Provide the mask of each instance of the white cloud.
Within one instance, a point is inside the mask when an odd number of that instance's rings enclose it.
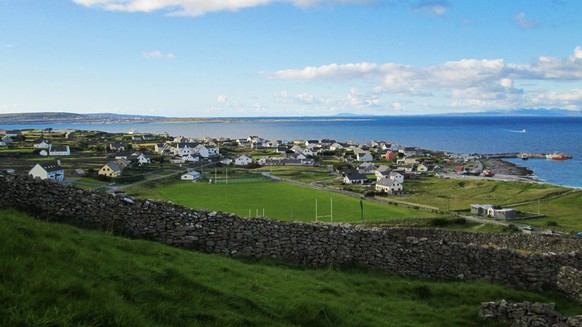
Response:
[[[168,59],[170,60],[175,59],[176,56],[172,53],[163,53],[159,51],[155,50],[157,51],[153,51],[145,52],[143,53],[143,57],[147,59]]]
[[[353,89],[343,101],[352,105],[367,106],[380,106],[380,95],[395,95],[413,97],[420,96],[443,99],[449,98],[452,106],[463,107],[475,106],[495,108],[545,105],[549,106],[562,105],[569,108],[582,106],[578,99],[579,91],[569,91],[558,93],[541,93],[537,90],[528,89],[522,81],[543,81],[547,83],[554,83],[582,81],[582,47],[578,46],[569,57],[559,58],[542,56],[530,65],[507,63],[502,59],[465,59],[421,67],[392,63],[377,64],[368,62],[344,64],[331,64],[314,67],[310,66],[302,69],[291,69],[281,70],[270,74],[271,78],[280,79],[324,80],[332,82],[371,82],[375,84],[371,91],[376,97],[362,97]]]
[[[7,48],[14,48],[15,46],[11,44],[5,44],[4,47]]]
[[[523,12],[519,12],[516,16],[512,17],[512,22],[518,26],[520,27],[529,29],[538,27],[539,24],[536,19],[530,19],[526,18],[526,14]]]
[[[433,0],[423,0],[419,1],[411,7],[413,11],[418,12],[424,13],[435,16],[440,16],[446,13],[446,12],[450,6],[447,1],[439,0],[441,1]]]
[[[181,16],[199,16],[210,12],[229,11],[237,11],[241,9],[271,4],[281,2],[288,3],[298,7],[308,7],[323,4],[367,3],[370,0],[73,0],[74,3],[89,7],[113,11],[138,12],[151,12],[163,10],[168,12],[170,15]]]

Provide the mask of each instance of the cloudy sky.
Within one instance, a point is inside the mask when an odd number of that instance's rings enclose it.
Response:
[[[104,112],[182,117],[309,116],[344,114],[402,115],[469,112],[518,108],[558,108],[576,110],[582,109],[582,1],[572,0],[198,0],[0,0],[0,113],[51,111],[90,113]]]

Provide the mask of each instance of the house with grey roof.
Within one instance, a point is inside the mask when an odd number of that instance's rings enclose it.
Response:
[[[64,181],[64,169],[60,165],[59,161],[45,161],[37,164],[29,171],[29,176],[32,176],[34,178],[43,179],[41,180],[49,179],[57,181]]]

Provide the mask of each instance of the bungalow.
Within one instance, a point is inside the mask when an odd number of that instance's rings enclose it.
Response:
[[[507,219],[511,219],[515,218],[516,214],[516,210],[514,209],[497,209],[494,207],[489,207],[487,211],[487,215],[495,219],[499,219],[503,220]]]
[[[236,157],[234,161],[234,165],[239,166],[245,166],[253,162],[252,158],[248,156],[244,155],[239,155],[241,156]]]
[[[381,192],[385,192],[389,194],[395,194],[399,193],[403,191],[403,187],[402,184],[395,180],[388,179],[384,179],[378,180],[375,187],[376,191]]]
[[[106,163],[98,172],[98,176],[99,175],[110,177],[117,177],[121,175],[123,170],[122,166],[119,165],[119,162],[113,161]]]
[[[0,140],[0,146],[6,146],[7,145],[4,141]]]
[[[345,184],[364,184],[367,182],[367,178],[366,175],[362,174],[349,174],[344,177],[343,182]]]
[[[182,159],[181,163],[188,162],[198,162],[200,161],[200,157],[201,156],[197,155],[188,154],[181,157],[180,158]]]
[[[370,162],[368,162],[361,164],[357,169],[360,174],[366,174],[374,172],[377,168],[374,164]]]
[[[368,152],[367,151],[365,152],[358,152],[356,155],[356,160],[360,162],[370,162],[373,160],[373,156]]]
[[[140,135],[132,135],[131,138],[133,142],[139,142],[143,141],[143,137]]]
[[[109,149],[112,151],[118,152],[121,151],[125,151],[125,147],[123,143],[124,142],[113,142],[109,144]]]
[[[6,135],[4,136],[12,137],[16,137],[21,136],[21,131],[19,130],[7,130],[2,133]]]
[[[413,165],[418,163],[416,158],[412,157],[404,157],[406,158],[401,158],[397,159],[396,163],[399,165]]]
[[[43,179],[41,180],[47,179],[51,179],[57,181],[64,181],[64,169],[60,165],[59,161],[46,161],[37,164],[29,171],[29,175],[34,178]]]
[[[144,134],[142,137],[143,140],[146,141],[153,141],[155,138],[155,136],[151,134]]]
[[[54,145],[56,146],[51,146],[49,150],[49,155],[52,156],[70,156],[70,147],[67,145],[62,146],[58,146]]]
[[[187,180],[195,182],[201,178],[201,174],[199,172],[195,171],[191,171],[181,175],[181,180]]]
[[[434,165],[423,162],[417,166],[417,171],[420,172],[426,172],[433,171],[434,169]]]
[[[38,139],[33,142],[33,148],[38,149],[50,149],[51,145],[51,141],[44,139]]]

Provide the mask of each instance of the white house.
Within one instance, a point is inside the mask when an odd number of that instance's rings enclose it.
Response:
[[[29,171],[29,175],[34,178],[45,179],[50,179],[58,181],[64,181],[64,169],[60,165],[58,161],[46,161],[37,164]]]
[[[245,166],[253,162],[252,158],[251,157],[244,155],[242,155],[235,158],[234,165],[241,166]]]
[[[391,171],[392,171],[390,167],[383,165],[382,165],[375,170],[374,173],[375,174],[377,179],[380,180],[378,179],[388,178]]]
[[[368,152],[358,152],[356,155],[356,160],[360,162],[369,162],[373,161],[373,159],[372,155]]]
[[[402,184],[397,181],[385,178],[377,181],[375,187],[377,192],[385,192],[389,194],[394,194],[402,191],[404,189],[403,188]]]
[[[404,175],[398,172],[395,172],[393,171],[389,173],[388,177],[391,181],[392,180],[396,181],[401,184],[404,183]]]
[[[130,160],[134,160],[138,162],[140,165],[143,164],[151,164],[151,159],[147,157],[142,153],[140,152],[135,152],[137,153],[133,153],[130,157]]]
[[[54,145],[56,146],[51,146],[49,150],[49,154],[52,156],[70,156],[70,147],[67,145],[62,146],[58,146]]]
[[[199,155],[195,155],[189,154],[181,157],[182,161],[182,163],[185,162],[196,162],[200,161],[200,157]]]
[[[362,174],[349,174],[351,175],[346,175],[343,180],[343,183],[346,184],[363,184],[367,182],[367,178],[366,175]]]
[[[200,144],[191,142],[186,142],[188,143],[178,143],[172,150],[175,156],[176,155],[181,156],[185,156],[189,154],[195,154],[198,152],[194,149]]]
[[[51,145],[51,142],[48,140],[43,139],[39,139],[33,142],[33,148],[38,149],[50,149]]]
[[[301,153],[306,156],[314,156],[316,155],[316,151],[315,153],[314,150],[307,148],[305,148]]]
[[[181,180],[197,181],[198,180],[201,178],[201,174],[199,172],[195,171],[191,171],[181,175]]]
[[[205,146],[208,152],[208,156],[211,157],[217,156],[220,155],[220,152],[218,147],[212,145],[209,145]]]
[[[329,150],[334,151],[338,150],[342,150],[344,148],[341,144],[337,143],[333,143],[329,148]]]

